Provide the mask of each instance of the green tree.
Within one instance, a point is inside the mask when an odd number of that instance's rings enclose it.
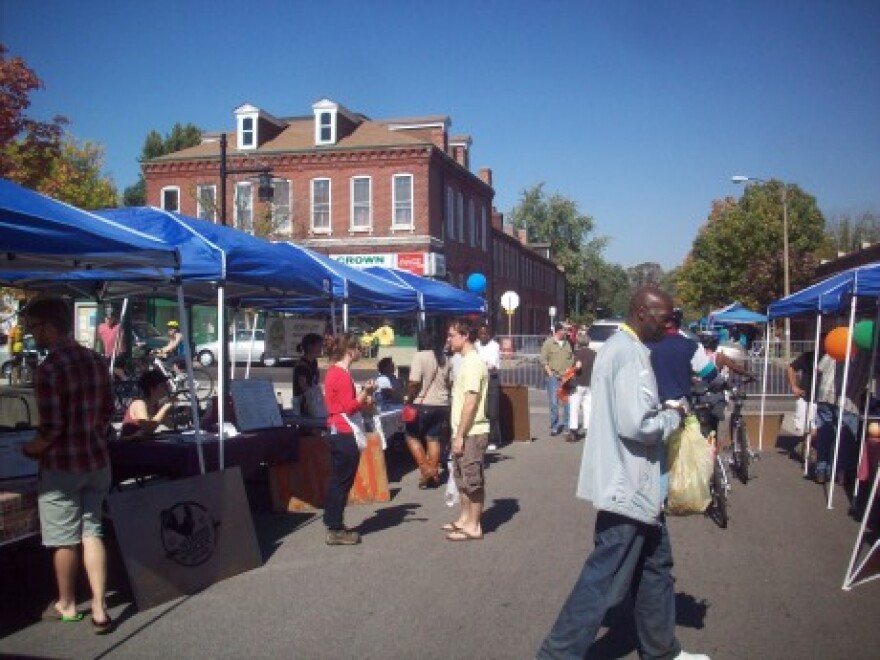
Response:
[[[679,296],[687,307],[704,310],[738,300],[747,306],[760,309],[783,295],[784,270],[783,229],[783,193],[786,197],[788,211],[789,267],[791,290],[796,290],[809,282],[817,261],[817,252],[824,243],[824,219],[814,199],[795,185],[772,181],[748,186],[738,203],[732,198],[714,202],[707,222],[700,230],[678,275],[677,288]]]
[[[112,180],[102,175],[104,153],[103,148],[89,141],[79,143],[74,137],[68,135],[63,143],[60,155],[52,161],[46,176],[39,186],[41,192],[83,209],[96,209],[117,206],[117,192]]]
[[[874,244],[880,241],[880,215],[874,212],[862,212],[857,215],[841,214],[830,219],[826,225],[825,243],[817,256],[821,258],[830,259],[836,258],[839,252],[849,253],[861,249],[865,243]]]
[[[567,287],[566,311],[587,321],[599,314],[615,312],[619,307],[618,297],[621,286],[627,293],[627,274],[620,266],[607,264],[601,255],[608,241],[603,237],[592,236],[595,226],[593,218],[580,212],[575,202],[559,194],[547,195],[544,189],[544,183],[539,183],[522,192],[519,202],[509,215],[515,228],[526,230],[529,243],[548,243],[552,260],[564,268]]]
[[[157,130],[151,130],[145,138],[140,157],[138,162],[143,162],[190,147],[195,146],[201,143],[202,133],[201,129],[190,123],[184,125],[176,123],[164,138]],[[142,206],[146,204],[146,186],[142,171],[136,183],[125,188],[123,192],[123,205],[128,206]]]

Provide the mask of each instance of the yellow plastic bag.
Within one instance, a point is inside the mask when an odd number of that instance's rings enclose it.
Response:
[[[713,470],[714,455],[711,447],[706,438],[702,436],[698,420],[691,414],[682,427],[673,432],[668,441],[669,490],[667,504],[667,512],[671,515],[683,516],[703,513],[711,500],[709,484]]]

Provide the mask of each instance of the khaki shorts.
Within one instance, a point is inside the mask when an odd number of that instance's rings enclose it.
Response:
[[[95,471],[84,473],[75,473],[53,470],[40,470],[38,504],[43,545],[47,547],[69,546],[78,545],[84,537],[102,537],[102,507],[110,488],[111,474],[109,466]]]
[[[485,484],[484,471],[484,458],[489,442],[489,434],[481,434],[464,437],[464,453],[460,456],[453,455],[453,477],[459,490],[466,494],[471,494],[484,488]]]

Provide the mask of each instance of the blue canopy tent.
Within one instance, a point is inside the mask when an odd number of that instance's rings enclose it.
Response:
[[[318,310],[329,311],[334,318],[337,303],[342,306],[343,328],[347,329],[349,314],[390,316],[416,312],[419,308],[418,294],[411,289],[346,265],[318,252],[287,242],[273,244],[280,248],[285,267],[294,270],[318,273],[327,286],[327,293],[322,300],[314,300],[266,296],[249,297],[246,303],[267,309],[300,313],[314,312]]]
[[[486,309],[485,300],[479,296],[453,287],[445,283],[419,276],[403,270],[373,266],[365,269],[366,272],[410,288],[417,292],[420,302],[420,311],[424,314],[484,314]]]
[[[150,207],[98,210],[101,216],[178,246],[182,256],[181,279],[188,283],[186,291],[188,299],[215,300],[217,284],[224,287],[226,301],[238,301],[245,297],[264,296],[319,298],[328,296],[328,284],[315,269],[292,268],[284,262],[285,254],[277,245],[235,229],[210,222]]]
[[[864,297],[877,299],[877,310],[874,322],[874,335],[870,363],[876,364],[880,337],[880,264],[874,263],[844,271],[770,304],[767,315],[774,319],[812,313],[816,313],[816,345],[819,345],[823,314],[843,312],[849,306],[849,333],[852,338],[855,321],[857,298]],[[874,481],[869,496],[869,506],[864,514],[842,585],[843,590],[850,590],[856,583],[856,578],[880,546],[880,540],[875,540],[857,567],[856,563],[866,533],[866,525],[876,500],[880,483],[880,466],[876,466]],[[828,490],[828,509],[832,508],[837,462],[842,431],[843,416],[839,415],[837,425],[834,454],[832,464],[831,486]],[[843,407],[847,381],[849,376],[850,361],[846,359],[844,369],[839,406]],[[817,350],[814,357],[812,390],[815,392],[819,351]],[[864,447],[867,422],[868,406],[866,401],[861,441]],[[805,457],[804,469],[805,475],[807,470],[807,460]],[[856,495],[860,483],[856,480]],[[865,454],[860,451],[860,461]],[[874,576],[861,581],[867,581],[878,576]],[[870,390],[865,396],[870,398]]]
[[[730,325],[756,323],[766,323],[767,316],[749,310],[737,301],[723,308],[711,312],[708,316],[709,326],[720,325]]]
[[[1,178],[0,180],[0,283],[11,286],[26,287],[40,281],[52,280],[57,281],[85,271],[132,272],[138,269],[142,277],[158,280],[170,280],[179,264],[177,249],[163,241],[125,227],[117,223],[50,198]]]

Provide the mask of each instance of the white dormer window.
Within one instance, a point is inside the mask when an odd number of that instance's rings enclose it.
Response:
[[[335,112],[327,111],[323,111],[318,114],[316,144],[334,144],[336,131]]]
[[[254,119],[251,117],[245,117],[242,119],[241,134],[241,139],[240,148],[246,148],[253,147],[255,143],[255,134]]]
[[[259,145],[260,136],[258,134],[259,119],[262,113],[260,109],[250,104],[244,104],[236,109],[235,113],[237,124],[237,148],[240,150],[251,150],[256,149]]]

